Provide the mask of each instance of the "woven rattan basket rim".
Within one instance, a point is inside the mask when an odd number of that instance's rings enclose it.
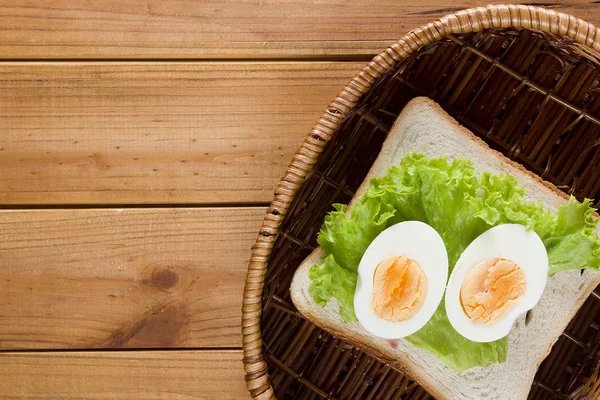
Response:
[[[296,193],[315,164],[324,147],[346,116],[380,76],[405,59],[413,52],[448,35],[475,32],[490,28],[521,28],[561,35],[569,38],[596,51],[600,51],[600,30],[590,23],[570,15],[534,6],[514,5],[491,5],[459,11],[445,16],[410,32],[397,42],[375,57],[352,79],[329,106],[299,148],[275,192],[275,196],[267,212],[250,258],[244,292],[242,310],[243,358],[247,387],[253,398],[258,400],[275,399],[274,392],[269,380],[267,365],[263,358],[260,325],[264,276],[277,234]]]

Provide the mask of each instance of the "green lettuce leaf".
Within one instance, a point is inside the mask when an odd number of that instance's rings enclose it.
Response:
[[[600,240],[595,231],[597,223],[591,218],[594,211],[589,200],[579,203],[573,198],[555,214],[545,210],[542,205],[526,201],[523,189],[512,176],[504,174],[476,173],[471,160],[457,159],[450,162],[445,158],[428,159],[423,154],[411,153],[403,158],[398,166],[392,166],[384,176],[372,179],[366,192],[348,214],[347,206],[335,204],[335,210],[328,214],[317,239],[326,256],[323,263],[312,267],[310,273],[311,285],[310,290],[318,304],[324,305],[332,299],[337,299],[344,321],[357,320],[352,306],[358,265],[365,251],[374,238],[389,226],[406,220],[418,220],[431,225],[443,237],[448,253],[451,271],[462,252],[474,239],[491,227],[506,223],[519,223],[535,231],[542,239],[548,251],[551,274],[567,269],[596,268],[600,265]],[[429,350],[457,371],[506,361],[507,338],[491,343],[475,343],[464,338],[451,327],[442,303],[434,316],[421,330],[406,338],[417,347]]]
[[[309,277],[312,281],[309,290],[314,297],[316,303],[322,306],[326,306],[327,302],[334,298],[338,301],[340,308],[340,314],[344,322],[357,321],[354,309],[353,301],[357,279],[357,274],[339,266],[332,255],[328,255],[322,264],[313,266],[309,271]]]
[[[548,252],[550,268],[550,274],[569,269],[582,269],[588,267],[596,267],[600,265],[600,239],[596,232],[597,222],[593,220],[592,214],[595,210],[591,206],[591,201],[587,199],[582,203],[577,202],[574,198],[570,198],[568,205],[559,209],[556,222],[553,226],[547,227],[544,233],[546,236],[543,240]]]
[[[364,253],[371,242],[388,226],[387,221],[394,215],[395,211],[390,205],[367,199],[358,207],[354,207],[350,212],[350,218],[346,217],[347,205],[334,204],[335,211],[329,213],[326,218],[318,237],[318,242],[325,253],[333,255],[337,263],[348,270],[355,272]]]
[[[428,350],[454,369],[460,372],[475,366],[484,366],[496,362],[502,363],[506,360],[508,348],[508,338],[506,337],[494,342],[488,343],[479,343],[468,340],[455,331],[447,318],[443,300],[442,303],[434,315],[426,325],[413,335],[406,337],[407,340],[417,347]]]

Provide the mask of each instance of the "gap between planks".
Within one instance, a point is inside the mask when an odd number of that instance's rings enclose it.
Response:
[[[267,202],[258,202],[256,203],[202,203],[180,204],[0,204],[0,212],[14,210],[58,210],[62,209],[67,210],[98,209],[96,210],[109,209],[153,209],[176,208],[184,209],[195,208],[257,208],[266,208],[271,204]]]
[[[208,351],[218,351],[223,352],[243,350],[241,346],[230,346],[228,347],[155,347],[133,348],[76,348],[38,349],[12,349],[10,350],[0,349],[0,357],[4,354],[34,354],[38,353],[43,354],[57,354],[80,353],[110,353],[127,352],[131,353],[140,352],[154,352],[158,351],[165,352],[190,352],[199,351],[203,352]]]
[[[84,64],[105,63],[187,63],[269,63],[296,62],[300,63],[321,62],[334,62],[347,63],[361,62],[366,63],[372,60],[378,53],[373,54],[341,55],[327,55],[307,57],[286,57],[264,58],[158,58],[112,58],[108,57],[96,58],[0,58],[0,64],[5,63],[28,63],[32,64],[49,63],[80,63]]]

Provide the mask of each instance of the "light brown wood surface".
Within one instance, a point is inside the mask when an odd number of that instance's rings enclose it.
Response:
[[[247,399],[241,359],[241,301],[247,262],[267,204],[295,150],[332,99],[369,58],[410,30],[452,11],[489,3],[471,0],[449,1],[365,0],[335,1],[83,0],[1,0],[0,5],[0,399]],[[588,0],[558,1],[533,0],[600,25],[600,5]],[[490,3],[517,3],[503,0]]]
[[[322,1],[312,0],[290,1],[273,0],[257,1],[235,0],[231,1],[147,0],[109,1],[64,0],[51,2],[43,0],[3,0],[0,7],[0,57],[9,59],[38,58],[78,59],[101,58],[282,58],[324,58],[374,55],[407,32],[452,11],[489,4],[515,4],[523,2],[512,0],[487,1],[467,0],[451,1],[433,0],[418,1],[396,0],[342,0]],[[600,25],[600,11],[593,0],[534,0],[527,3],[549,6]]]
[[[74,399],[101,399],[138,400],[179,399],[224,400],[249,398],[246,393],[240,350],[223,350],[219,351],[155,351],[39,353],[0,353],[0,399],[53,399],[57,400]]]
[[[0,63],[0,204],[150,204],[265,203],[272,199],[275,187],[296,149],[329,102],[361,67],[361,63],[303,63],[293,62],[271,63],[67,63]]]
[[[168,209],[47,210],[0,211],[0,350],[15,349],[66,349],[170,347],[239,347],[242,293],[249,251],[256,238],[265,208],[197,208]]]

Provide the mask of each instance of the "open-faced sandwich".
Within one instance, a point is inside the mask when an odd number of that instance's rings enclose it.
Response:
[[[301,313],[321,327],[356,344],[407,373],[439,399],[526,399],[537,368],[586,298],[600,282],[600,242],[594,210],[590,200],[580,203],[489,147],[445,113],[437,104],[427,98],[416,98],[408,104],[393,126],[374,165],[349,205],[336,205],[326,218],[318,237],[319,246],[298,268],[291,286],[292,300]]]

